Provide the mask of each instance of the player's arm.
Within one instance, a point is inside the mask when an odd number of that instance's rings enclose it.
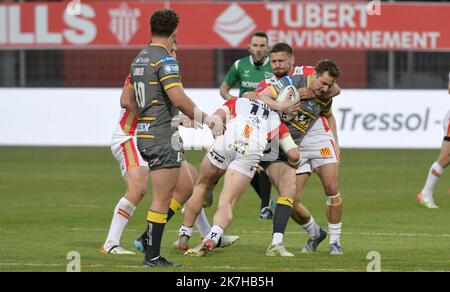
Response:
[[[326,95],[325,94],[325,98],[333,98],[341,93],[341,89],[337,83],[334,83],[329,89]]]
[[[261,99],[264,102],[273,110],[284,112],[291,114],[298,110],[300,107],[300,100],[294,101],[290,100],[286,100],[282,102],[277,102],[276,99],[278,95],[281,90],[277,90],[274,86],[269,86],[257,95],[257,98]]]
[[[234,97],[230,93],[231,88],[239,81],[239,75],[238,68],[239,60],[233,64],[233,65],[227,73],[220,87],[220,95],[221,95],[223,99],[228,100],[232,99]]]
[[[229,100],[233,98],[234,98],[234,96],[230,94],[231,87],[225,82],[222,82],[221,86],[220,87],[220,94],[224,100]]]
[[[300,153],[298,148],[295,142],[290,134],[286,134],[280,141],[280,146],[287,156],[289,165],[293,167],[293,168],[297,168],[300,163],[301,159]]]
[[[250,91],[243,93],[242,97],[243,97],[251,99],[259,99],[258,94],[262,92],[266,87],[267,89],[267,84],[265,80],[264,80],[260,82],[255,89],[255,91]]]
[[[131,84],[131,78],[130,74],[128,75],[121,93],[120,102],[121,107],[132,113],[136,114],[137,116],[138,112],[138,108],[137,103],[135,98],[133,86]]]
[[[325,96],[319,98],[324,99],[328,99],[333,98],[341,93],[341,90],[337,83],[334,83],[329,89],[325,95]],[[298,91],[302,100],[318,98],[315,96],[312,90],[305,87],[301,87],[303,88],[299,88]]]
[[[258,99],[258,93],[254,91],[251,91],[243,93],[242,97],[250,99]]]
[[[268,134],[268,139],[277,139],[279,143],[279,147],[287,156],[288,162],[292,167],[296,168],[300,162],[300,153],[298,147],[290,134],[288,127],[283,123],[281,122],[279,126]]]
[[[198,120],[194,122],[204,123],[208,125],[209,118],[207,114],[201,111],[191,99],[189,96],[187,96],[184,90],[181,86],[174,86],[167,90],[166,92],[169,98],[175,107],[176,107],[184,114],[192,120],[196,118],[201,117],[201,121]]]
[[[212,119],[214,123],[219,123],[222,125],[223,129],[226,129],[226,123],[230,120],[232,119],[235,114],[236,108],[236,102],[238,98],[234,98],[229,100],[225,103],[211,115],[211,119]],[[213,136],[221,135],[223,133],[214,133],[213,131]]]
[[[203,123],[207,125],[211,128],[213,127],[211,118],[206,113],[202,112],[190,98],[186,94],[183,88],[179,74],[179,68],[178,64],[174,58],[170,58],[164,57],[160,62],[156,70],[157,71],[157,75],[162,86],[173,104],[177,108],[190,119],[201,124]],[[220,131],[220,129],[216,129],[214,130]]]
[[[279,128],[280,143],[280,147],[285,154],[287,155],[288,161],[288,162],[292,167],[297,168],[300,162],[301,158],[301,156],[297,145],[293,139],[289,132],[289,130],[285,124],[283,123],[282,122]]]
[[[333,137],[334,135],[336,145],[335,145],[338,156],[340,157],[340,150],[337,132],[337,126],[336,121],[331,108],[330,109],[327,113],[323,114],[326,118],[331,131],[332,131]]]
[[[121,94],[120,101],[121,107],[132,113],[137,114],[138,114],[138,108],[133,89],[129,87],[124,87]]]

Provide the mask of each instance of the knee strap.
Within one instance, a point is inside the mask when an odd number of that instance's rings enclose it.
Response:
[[[340,193],[337,194],[333,196],[329,196],[328,195],[326,204],[329,206],[338,206],[342,204],[342,199]]]

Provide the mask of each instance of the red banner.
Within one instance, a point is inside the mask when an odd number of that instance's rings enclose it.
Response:
[[[267,31],[271,43],[284,42],[291,44],[294,48],[313,49],[409,50],[450,51],[449,4],[423,3],[387,3],[378,1],[366,2],[265,2],[261,3],[251,2],[156,2],[112,1],[92,2],[84,0],[62,3],[0,3],[0,49],[25,48],[120,48],[141,47],[150,41],[149,19],[154,10],[166,7],[172,8],[180,15],[181,19],[178,36],[179,47],[190,48],[245,48],[248,42],[248,36],[255,30]]]

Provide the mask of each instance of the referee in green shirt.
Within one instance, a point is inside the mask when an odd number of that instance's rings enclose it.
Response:
[[[239,59],[235,62],[227,73],[220,87],[220,95],[226,100],[233,98],[229,91],[234,85],[238,84],[240,89],[239,96],[242,96],[245,92],[254,91],[259,83],[263,80],[272,77],[273,74],[268,53],[268,37],[266,33],[260,31],[256,31],[249,37],[249,56]],[[256,173],[251,183],[261,200],[259,219],[272,219],[273,213],[270,194],[271,192],[271,184],[267,176],[264,171],[256,172]]]

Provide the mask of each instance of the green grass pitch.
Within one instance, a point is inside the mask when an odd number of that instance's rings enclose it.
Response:
[[[450,271],[450,214],[449,173],[444,173],[435,190],[435,201],[441,207],[432,211],[419,205],[415,198],[418,191],[422,188],[428,169],[438,154],[438,150],[359,150],[343,149],[342,153],[340,182],[344,203],[343,227],[341,241],[345,255],[340,257],[331,257],[328,253],[328,239],[321,244],[315,254],[301,254],[300,250],[308,237],[293,221],[289,222],[285,238],[286,247],[296,255],[292,258],[274,258],[265,256],[265,251],[271,239],[271,221],[258,221],[259,199],[250,187],[235,209],[234,222],[226,234],[238,234],[242,238],[230,248],[214,250],[204,258],[193,258],[185,256],[171,247],[171,243],[176,239],[181,217],[179,213],[167,224],[163,242],[162,254],[169,260],[185,265],[180,271],[364,271],[370,261],[366,258],[369,251],[376,251],[381,255],[381,271]],[[66,258],[69,251],[77,251],[81,256],[81,271],[143,271],[141,253],[134,256],[118,256],[101,254],[97,251],[106,237],[114,207],[125,190],[119,169],[108,148],[78,148],[0,147],[0,271],[65,271],[69,262]],[[313,174],[305,190],[304,202],[321,225],[326,227],[325,211],[325,198],[318,178]],[[137,209],[122,238],[122,246],[132,250],[132,240],[143,231],[151,194],[148,195]],[[203,152],[189,151],[185,156],[198,168]],[[215,196],[215,205],[207,210],[208,218],[212,216],[218,200]],[[191,244],[201,241],[195,232]],[[272,198],[276,195],[273,189]]]

